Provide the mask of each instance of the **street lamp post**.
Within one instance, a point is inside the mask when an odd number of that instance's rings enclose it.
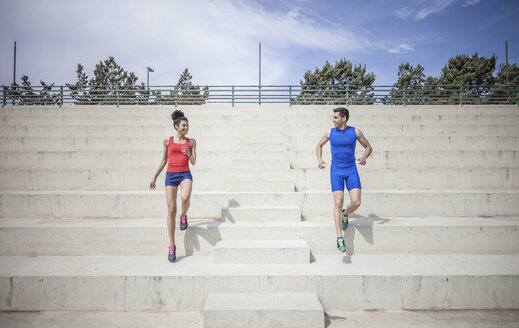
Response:
[[[148,67],[146,67],[147,71],[147,88],[149,91],[149,74],[150,72],[154,72],[154,70],[152,68]]]

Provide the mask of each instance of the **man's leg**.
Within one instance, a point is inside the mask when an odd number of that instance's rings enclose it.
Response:
[[[330,173],[332,193],[334,200],[334,220],[336,229],[337,237],[337,250],[342,253],[346,252],[346,248],[342,234],[341,223],[342,225],[342,210],[344,202],[344,178],[339,170],[335,170],[331,167]]]
[[[337,235],[337,237],[342,237],[342,210],[344,202],[344,192],[342,191],[333,191],[334,205],[334,218]]]
[[[344,215],[348,215],[354,212],[361,204],[361,189],[356,188],[349,190],[350,200],[350,202],[347,207],[344,211],[343,213]]]

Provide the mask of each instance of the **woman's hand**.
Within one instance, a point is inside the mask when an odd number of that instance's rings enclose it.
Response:
[[[182,146],[181,152],[189,157],[191,157],[191,153],[187,148],[183,147]]]
[[[150,189],[154,190],[155,188],[156,190],[156,180],[153,180],[150,184]]]

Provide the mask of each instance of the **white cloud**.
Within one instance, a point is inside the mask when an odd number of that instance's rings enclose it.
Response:
[[[415,18],[415,20],[422,20],[426,18],[427,16],[438,13],[442,11],[454,2],[456,0],[436,0],[430,5],[420,10],[417,14]]]
[[[36,0],[13,2],[8,11],[0,15],[0,40],[4,45],[18,39],[18,79],[21,74],[28,74],[34,85],[41,79],[59,84],[75,81],[75,67],[80,61],[90,76],[96,63],[113,55],[125,69],[135,72],[143,82],[146,78],[146,66],[152,67],[156,71],[150,74],[150,84],[170,85],[175,84],[181,71],[187,67],[192,72],[195,83],[220,84],[247,84],[256,83],[258,78],[258,43],[262,41],[262,82],[269,84],[293,82],[293,63],[298,63],[298,56],[308,50],[343,56],[364,50],[369,43],[348,29],[326,24],[319,24],[296,9],[280,12],[271,12],[256,3],[236,0],[208,1],[197,0],[189,1],[158,0],[149,2],[133,1],[106,1],[102,0],[80,1],[51,0],[41,4]],[[0,83],[10,83],[9,72],[1,70]],[[11,62],[11,51],[0,54],[0,62]]]
[[[412,9],[408,7],[404,7],[400,9],[395,11],[394,13],[396,17],[402,19],[406,19],[413,15],[415,11]]]
[[[466,0],[463,6],[465,6],[465,7],[477,4],[481,1],[479,0]]]
[[[414,48],[410,45],[406,43],[401,43],[398,47],[394,48],[387,49],[388,52],[392,54],[398,54],[407,53],[411,51],[414,51]]]

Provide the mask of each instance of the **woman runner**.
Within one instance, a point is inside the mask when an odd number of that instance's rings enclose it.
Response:
[[[178,188],[180,185],[181,193],[180,231],[188,228],[187,214],[190,204],[190,197],[192,189],[192,183],[193,179],[189,167],[189,161],[194,166],[196,162],[196,140],[185,137],[189,129],[189,123],[183,112],[179,110],[175,110],[172,114],[173,126],[177,132],[175,136],[171,136],[163,141],[163,157],[155,174],[150,185],[150,189],[156,189],[156,180],[166,165],[168,165],[166,175],[165,187],[168,210],[167,222],[169,238],[169,244],[168,261],[173,262],[176,258],[176,250],[174,234],[175,230],[175,219],[177,210],[176,201]]]

